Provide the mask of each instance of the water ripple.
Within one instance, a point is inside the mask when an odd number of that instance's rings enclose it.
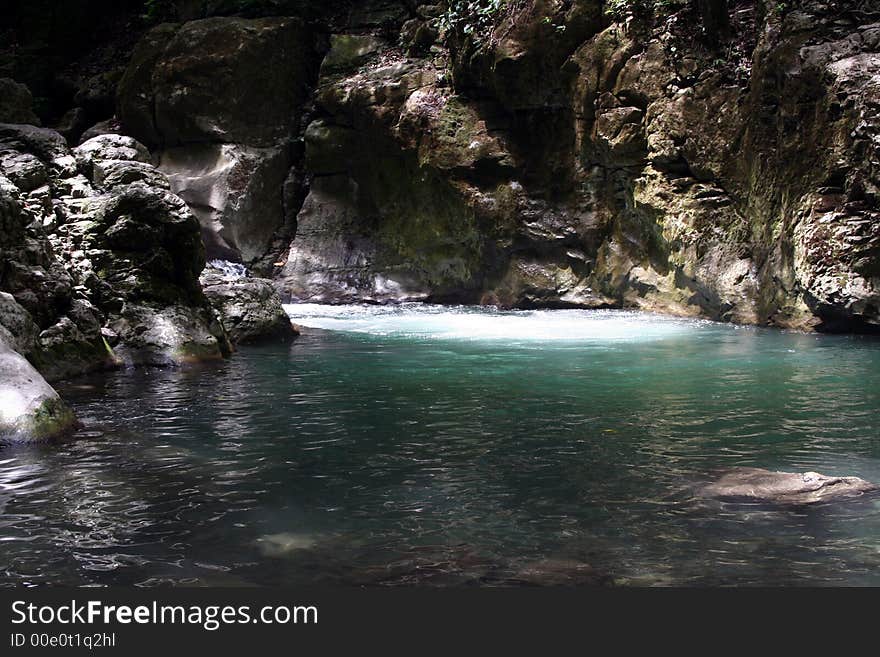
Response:
[[[87,426],[77,440],[50,447],[15,447],[0,451],[0,585],[59,583],[89,585],[393,584],[506,585],[542,576],[548,584],[582,576],[585,562],[627,585],[880,584],[880,504],[869,500],[794,510],[700,503],[692,497],[693,487],[732,465],[851,474],[880,482],[880,342],[863,338],[804,335],[629,313],[569,311],[485,312],[466,307],[291,307],[298,323],[327,330],[308,330],[294,345],[243,348],[230,362],[188,369],[128,371],[90,377],[61,388]]]

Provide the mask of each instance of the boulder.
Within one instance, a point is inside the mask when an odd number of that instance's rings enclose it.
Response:
[[[296,132],[314,68],[311,32],[299,20],[292,18],[251,19],[223,17],[191,21],[178,26],[160,25],[148,34],[138,46],[120,83],[118,94],[118,116],[126,131],[150,146],[171,146],[199,142],[232,142],[264,147],[289,139]]]
[[[735,502],[758,502],[788,505],[807,505],[820,502],[833,501],[855,497],[878,490],[878,486],[857,477],[843,477],[829,476],[813,472],[799,473],[777,472],[764,469],[743,467],[734,469],[726,473],[716,481],[700,489],[697,494],[702,497]]]
[[[95,137],[107,134],[120,134],[122,129],[117,119],[113,118],[102,121],[99,121],[84,131],[79,141],[80,145]]]
[[[271,281],[264,279],[231,274],[218,267],[208,264],[200,279],[205,294],[217,312],[221,322],[233,344],[241,344],[272,340],[291,340],[296,334],[289,317],[283,308],[277,293]]]
[[[86,252],[90,267],[99,279],[111,287],[113,295],[121,300],[150,300],[156,302],[201,304],[203,300],[198,283],[198,276],[204,265],[204,253],[200,239],[198,223],[183,201],[165,188],[151,185],[142,180],[114,187],[110,193],[89,200],[88,208],[92,220],[72,226],[69,234],[79,247],[78,252]]]
[[[15,351],[0,337],[0,444],[43,442],[63,435],[75,429],[78,423],[74,414],[53,389],[25,358]]]
[[[153,165],[130,160],[102,160],[92,164],[92,180],[94,184],[108,190],[135,182],[141,182],[152,188],[170,190],[170,182],[164,174],[156,169]]]
[[[293,161],[291,143],[299,135],[301,114],[316,74],[317,62],[312,34],[299,19],[278,17],[254,19],[220,17],[156,27],[142,39],[118,88],[118,113],[123,129],[156,150],[159,167],[169,178],[174,192],[183,197],[200,220],[208,257],[252,263],[264,257],[274,236],[285,221],[282,189]]]
[[[76,163],[63,136],[54,130],[29,125],[0,123],[0,150],[14,150],[35,155],[49,167],[54,175],[62,178],[76,174]]]
[[[5,123],[40,125],[40,120],[33,111],[33,97],[28,87],[9,78],[0,78],[0,122]]]
[[[12,298],[2,305],[3,330],[48,380],[56,380],[107,366],[148,364],[165,365],[220,358],[230,353],[229,342],[197,280],[205,262],[198,221],[182,199],[172,193],[166,176],[150,164],[149,151],[132,137],[106,133],[88,140],[71,152],[58,133],[30,126],[0,125],[0,171],[10,177],[0,176],[0,251],[0,288]],[[120,354],[115,353],[106,339],[109,335]]]
[[[109,327],[120,340],[114,352],[124,365],[176,366],[221,359],[231,352],[226,336],[209,307],[204,306],[168,305],[127,303],[117,317],[109,323]]]
[[[72,150],[79,169],[92,180],[93,174],[92,168],[95,162],[99,162],[103,160],[126,160],[144,163],[150,163],[150,153],[141,143],[131,137],[115,134],[101,134],[84,141]]]
[[[17,187],[20,192],[28,193],[46,184],[48,177],[48,169],[39,158],[29,153],[24,153],[14,150],[0,150],[0,168],[5,176]]]
[[[166,150],[160,154],[159,169],[167,175],[173,191],[185,200],[199,220],[208,258],[248,262],[260,258],[266,251],[275,232],[282,224],[284,216],[281,190],[291,164],[288,148],[260,148],[237,144],[195,144]]]

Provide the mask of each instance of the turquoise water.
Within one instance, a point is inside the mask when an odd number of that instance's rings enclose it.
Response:
[[[61,389],[86,424],[78,439],[57,446],[3,448],[0,457],[0,584],[234,585],[239,584],[495,585],[577,583],[584,563],[624,585],[682,585],[825,584],[880,585],[880,499],[873,497],[801,508],[710,502],[694,494],[697,487],[733,465],[853,475],[880,482],[880,340],[865,337],[810,335],[616,311],[516,311],[431,307],[331,307],[289,306],[294,321],[308,328],[293,344],[243,348],[228,362],[188,369],[117,372],[73,381]]]

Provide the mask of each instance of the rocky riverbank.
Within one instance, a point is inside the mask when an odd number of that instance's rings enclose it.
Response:
[[[295,334],[269,284],[254,278],[226,284],[221,280],[206,281],[207,297],[200,281],[206,264],[199,221],[181,198],[172,192],[168,177],[151,164],[148,149],[131,137],[112,134],[98,135],[71,149],[57,131],[23,124],[0,124],[0,203],[2,262],[0,269],[0,368],[3,403],[0,436],[4,441],[47,439],[68,431],[76,420],[47,383],[103,368],[146,365],[173,366],[230,356],[235,342],[263,337],[286,338]]]

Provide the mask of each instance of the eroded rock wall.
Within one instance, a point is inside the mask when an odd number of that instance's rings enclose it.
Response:
[[[700,18],[686,6],[650,21],[613,21],[600,1],[510,3],[488,37],[438,40],[430,25],[442,7],[421,5],[391,40],[380,30],[352,24],[332,37],[315,93],[316,110],[305,132],[305,168],[312,186],[298,217],[298,231],[277,278],[282,294],[292,299],[333,301],[456,300],[518,306],[626,306],[740,322],[838,330],[871,330],[878,324],[877,107],[878,3],[794,2],[783,10],[751,1],[730,2],[731,37],[718,46],[708,44],[699,29]]]
[[[317,60],[314,31],[296,17],[271,17],[263,18],[215,17],[178,24],[161,24],[149,32],[139,44],[119,85],[118,112],[123,129],[143,142],[156,153],[159,169],[169,176],[173,191],[185,199],[200,220],[209,259],[219,258],[253,264],[268,252],[273,237],[285,224],[285,181],[298,156],[294,142],[301,131],[300,120],[312,89]]]

